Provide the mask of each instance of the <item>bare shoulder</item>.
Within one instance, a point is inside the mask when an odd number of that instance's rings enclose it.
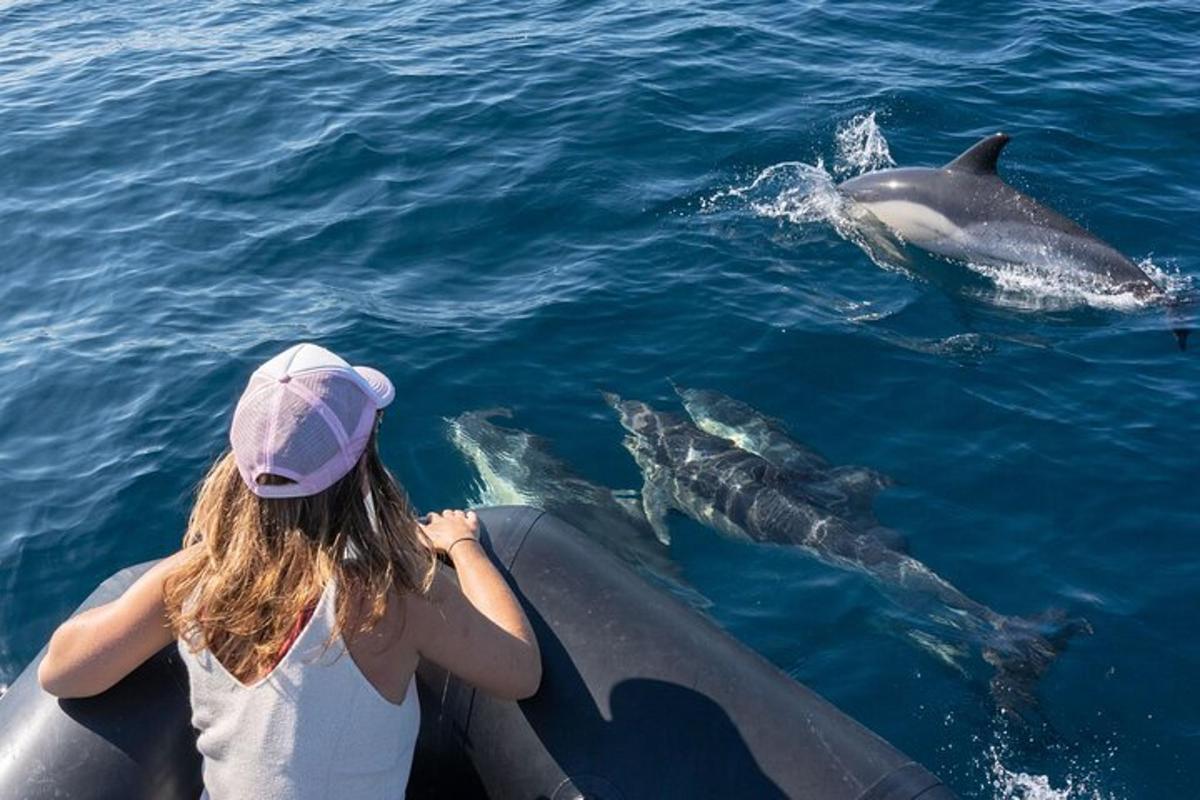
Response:
[[[179,550],[165,557],[152,567],[150,571],[157,572],[165,578],[173,573],[182,566],[201,554],[203,548],[198,544],[194,544]]]
[[[161,559],[142,574],[126,591],[122,597],[127,600],[161,598],[164,591],[166,581],[183,565],[199,553],[197,546],[193,546],[175,552]]]
[[[394,703],[403,702],[418,661],[418,648],[413,638],[413,629],[408,599],[394,589],[388,592],[382,615],[369,627],[362,625],[373,616],[373,599],[366,591],[352,594],[348,624],[352,633],[343,632],[350,654],[358,668],[384,699]]]
[[[440,567],[435,571],[433,580],[428,590],[422,594],[408,593],[403,597],[409,605],[412,613],[420,616],[425,620],[444,621],[447,612],[465,601],[460,587],[447,568]]]
[[[440,638],[450,629],[464,629],[469,626],[473,615],[477,614],[462,593],[457,583],[447,570],[439,569],[429,590],[424,593],[406,592],[393,587],[389,592],[384,613],[373,626],[364,630],[362,623],[371,616],[371,597],[361,596],[352,598],[350,625],[361,648],[377,651],[386,649],[420,652]]]
[[[377,646],[389,647],[411,638],[412,616],[412,599],[394,588],[388,591],[381,614],[373,622],[369,622],[376,612],[375,606],[376,598],[367,591],[353,588],[348,590],[349,602],[347,625],[354,632],[353,636],[363,636]]]

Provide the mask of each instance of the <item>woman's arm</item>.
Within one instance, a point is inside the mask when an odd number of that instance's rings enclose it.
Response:
[[[44,690],[61,698],[88,697],[107,690],[172,641],[174,637],[169,625],[163,598],[163,582],[183,557],[182,552],[162,560],[146,572],[117,599],[79,614],[63,623],[52,636],[47,652],[38,669],[38,680]]]
[[[439,573],[427,597],[408,597],[413,636],[420,654],[488,693],[507,699],[522,699],[536,694],[541,678],[541,657],[535,636],[519,602],[478,541],[478,523],[474,512],[447,511],[432,515],[424,530],[439,551],[449,553],[458,577],[458,585]]]

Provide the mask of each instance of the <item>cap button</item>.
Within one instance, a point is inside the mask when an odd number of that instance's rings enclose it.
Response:
[[[292,375],[286,374],[279,378],[279,383],[288,383],[292,379]]]

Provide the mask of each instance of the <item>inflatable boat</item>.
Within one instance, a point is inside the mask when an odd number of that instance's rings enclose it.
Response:
[[[535,628],[544,658],[544,679],[537,696],[518,703],[492,699],[431,665],[422,666],[417,676],[422,710],[422,726],[407,796],[413,800],[583,800],[814,798],[824,800],[951,800],[955,796],[935,776],[741,644],[686,605],[657,590],[582,533],[549,514],[527,507],[498,507],[479,511],[487,548],[506,571]],[[185,670],[172,644],[102,696],[62,701],[42,692],[35,679],[40,654],[0,700],[0,800],[119,798],[126,800],[195,800],[201,792],[200,765],[190,718]],[[116,598],[149,564],[119,571],[95,590],[80,610]]]

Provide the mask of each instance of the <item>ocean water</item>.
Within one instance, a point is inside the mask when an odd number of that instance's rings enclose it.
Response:
[[[313,340],[390,373],[400,394],[382,429],[384,455],[423,509],[459,505],[475,497],[477,478],[446,438],[442,418],[475,408],[505,406],[595,483],[626,489],[642,483],[600,389],[666,406],[676,403],[669,381],[728,392],[776,417],[835,462],[873,466],[899,481],[876,502],[878,518],[907,537],[916,556],[976,598],[1005,613],[1031,614],[1052,606],[1089,619],[1095,634],[1074,640],[1040,684],[1044,723],[1031,731],[997,721],[987,698],[986,671],[923,648],[869,582],[784,548],[738,544],[677,516],[669,554],[723,627],[941,775],[966,799],[1192,797],[1200,746],[1200,493],[1197,489],[1200,355],[1177,351],[1164,310],[1050,281],[881,251],[841,225],[832,182],[878,165],[939,165],[998,128],[1013,135],[1000,171],[1013,185],[1089,226],[1185,299],[1199,275],[1200,16],[1190,2],[805,2],[141,3],[93,5],[21,0],[0,5],[0,498],[0,684],[11,681],[94,584],[124,564],[166,554],[180,539],[193,487],[223,447],[231,409],[253,365],[297,340]]]

